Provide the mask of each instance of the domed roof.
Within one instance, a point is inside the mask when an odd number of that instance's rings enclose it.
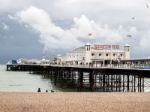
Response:
[[[125,44],[125,46],[131,46],[129,44]]]
[[[90,43],[86,43],[86,45],[92,45]]]
[[[47,59],[43,58],[42,61],[45,61]]]
[[[59,54],[57,54],[57,57],[61,57],[61,55]]]

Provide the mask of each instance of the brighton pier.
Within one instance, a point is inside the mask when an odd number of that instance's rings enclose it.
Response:
[[[15,60],[12,64],[7,64],[7,70],[16,71],[29,71],[30,73],[41,74],[45,77],[49,77],[54,83],[54,85],[59,85],[62,87],[68,85],[69,85],[73,88],[75,88],[80,91],[81,90],[87,88],[92,91],[113,92],[144,92],[146,84],[144,80],[147,78],[150,78],[150,60],[149,58],[145,59],[130,59],[130,46],[127,44],[121,47],[118,45],[93,45],[87,44],[78,48],[77,48],[63,56],[58,55],[54,60],[50,61],[43,59],[40,61],[36,61],[20,60],[21,63],[16,63]]]
[[[124,62],[126,62],[134,64],[134,67],[126,66],[122,65],[107,67],[97,67],[81,65],[76,66],[74,65],[62,65],[52,64],[48,65],[40,64],[7,64],[7,71],[29,71],[29,73],[41,74],[45,77],[50,77],[53,82],[55,86],[59,85],[62,87],[66,85],[70,85],[73,88],[77,89],[78,91],[82,91],[82,89],[87,88],[91,91],[111,92],[144,92],[145,81],[143,80],[146,78],[150,78],[150,69],[138,68],[139,64],[141,62],[143,67],[144,63],[148,63],[150,62],[149,58],[148,60],[140,59],[142,60],[129,60]]]

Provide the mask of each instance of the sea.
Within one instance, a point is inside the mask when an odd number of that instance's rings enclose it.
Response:
[[[42,89],[41,90],[41,92],[46,92],[46,90],[51,91],[51,90],[61,92],[61,91],[64,92],[75,92],[78,90],[74,89],[69,89],[65,88],[65,89],[54,85],[54,83],[52,83],[51,79],[43,77],[42,75],[35,74],[31,74],[28,72],[20,72],[16,71],[18,72],[12,71],[6,71],[6,65],[0,65],[0,92],[37,92],[38,88]],[[145,85],[144,91],[146,92],[150,92],[150,79],[145,79],[144,85]]]
[[[55,88],[50,79],[43,78],[41,75],[29,74],[29,72],[20,72],[6,71],[6,65],[0,65],[0,92],[37,92],[38,88],[40,88],[42,92],[45,92],[47,90],[51,91],[49,90],[62,91],[60,90],[56,88]]]

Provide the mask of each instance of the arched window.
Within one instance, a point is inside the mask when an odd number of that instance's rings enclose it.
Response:
[[[108,53],[106,53],[106,56],[108,56]]]
[[[101,53],[98,55],[101,56]]]

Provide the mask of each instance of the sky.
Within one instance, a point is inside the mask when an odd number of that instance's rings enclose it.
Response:
[[[150,56],[150,17],[150,0],[99,0],[41,0],[0,0],[0,59],[0,63],[6,63],[9,59],[28,58],[41,58],[44,56],[47,58],[51,58],[59,54],[64,54],[72,49],[77,47],[82,46],[87,43],[108,44],[117,44],[122,45],[129,44],[131,47],[131,58],[144,58]],[[89,33],[92,33],[92,35],[88,36]]]

